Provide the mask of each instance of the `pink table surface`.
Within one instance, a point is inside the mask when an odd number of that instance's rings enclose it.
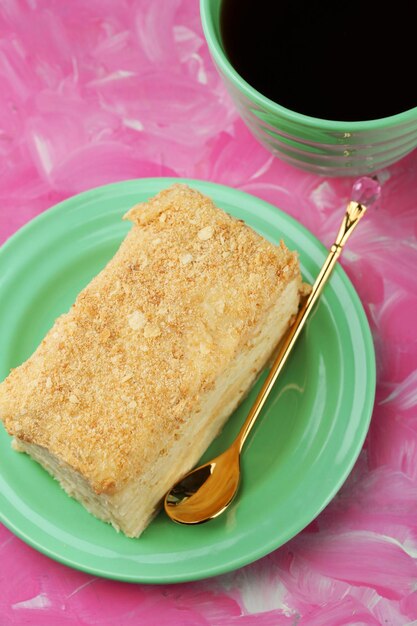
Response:
[[[119,625],[130,626],[138,624],[297,626],[377,625],[417,625],[417,464],[417,151],[379,174],[383,189],[381,206],[368,216],[352,239],[342,261],[363,302],[374,337],[377,357],[377,394],[370,432],[350,478],[324,512],[300,535],[264,559],[230,574],[189,584],[156,586],[126,584],[92,577],[49,560],[0,527],[0,626]],[[7,239],[23,224],[58,201],[94,186],[124,179],[166,175],[201,178],[237,187],[271,202],[298,219],[324,243],[329,244],[351,189],[351,179],[325,179],[297,170],[272,157],[246,130],[216,73],[202,35],[197,0],[61,0],[1,0],[0,9],[0,243]]]

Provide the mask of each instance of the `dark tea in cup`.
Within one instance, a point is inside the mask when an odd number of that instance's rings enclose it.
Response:
[[[220,19],[221,36],[226,54],[236,71],[255,89],[278,104],[298,113],[329,120],[354,121],[379,119],[397,114],[417,106],[417,91],[413,75],[405,71],[408,65],[414,67],[416,54],[417,0],[398,0],[387,5],[375,0],[350,0],[344,3],[333,0],[222,0]]]

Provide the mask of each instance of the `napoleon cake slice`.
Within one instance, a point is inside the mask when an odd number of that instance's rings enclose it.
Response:
[[[298,310],[301,279],[297,254],[288,250],[283,243],[273,245],[243,223],[216,207],[211,199],[183,184],[176,184],[131,209],[125,217],[134,224],[114,257],[79,295],[69,312],[59,317],[33,355],[13,371],[0,386],[0,416],[17,450],[26,452],[58,480],[67,493],[81,502],[92,514],[133,538],[139,536],[159,509],[163,496],[182,475],[193,467],[257,378]]]

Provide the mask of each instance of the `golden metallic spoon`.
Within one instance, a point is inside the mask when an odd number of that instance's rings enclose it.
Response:
[[[354,184],[352,191],[352,200],[348,203],[344,217],[335,241],[331,248],[308,297],[302,306],[279,351],[268,375],[245,421],[232,445],[224,452],[212,460],[186,474],[167,494],[164,501],[165,511],[172,520],[185,524],[198,524],[214,518],[221,514],[232,501],[237,492],[240,479],[240,452],[275,383],[311,311],[331,273],[346,242],[368,207],[378,199],[380,194],[380,185],[371,178],[363,177]]]

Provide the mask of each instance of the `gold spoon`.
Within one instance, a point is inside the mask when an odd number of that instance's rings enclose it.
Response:
[[[214,518],[221,514],[232,501],[237,492],[240,479],[240,454],[244,444],[272,389],[311,311],[331,273],[346,242],[369,206],[378,200],[380,193],[380,187],[377,181],[363,176],[354,185],[352,191],[352,200],[348,203],[344,217],[334,244],[330,248],[328,255],[315,281],[310,294],[302,306],[279,351],[268,375],[245,421],[232,445],[224,452],[212,460],[186,474],[165,496],[164,507],[167,514],[173,521],[185,524],[199,524]]]

